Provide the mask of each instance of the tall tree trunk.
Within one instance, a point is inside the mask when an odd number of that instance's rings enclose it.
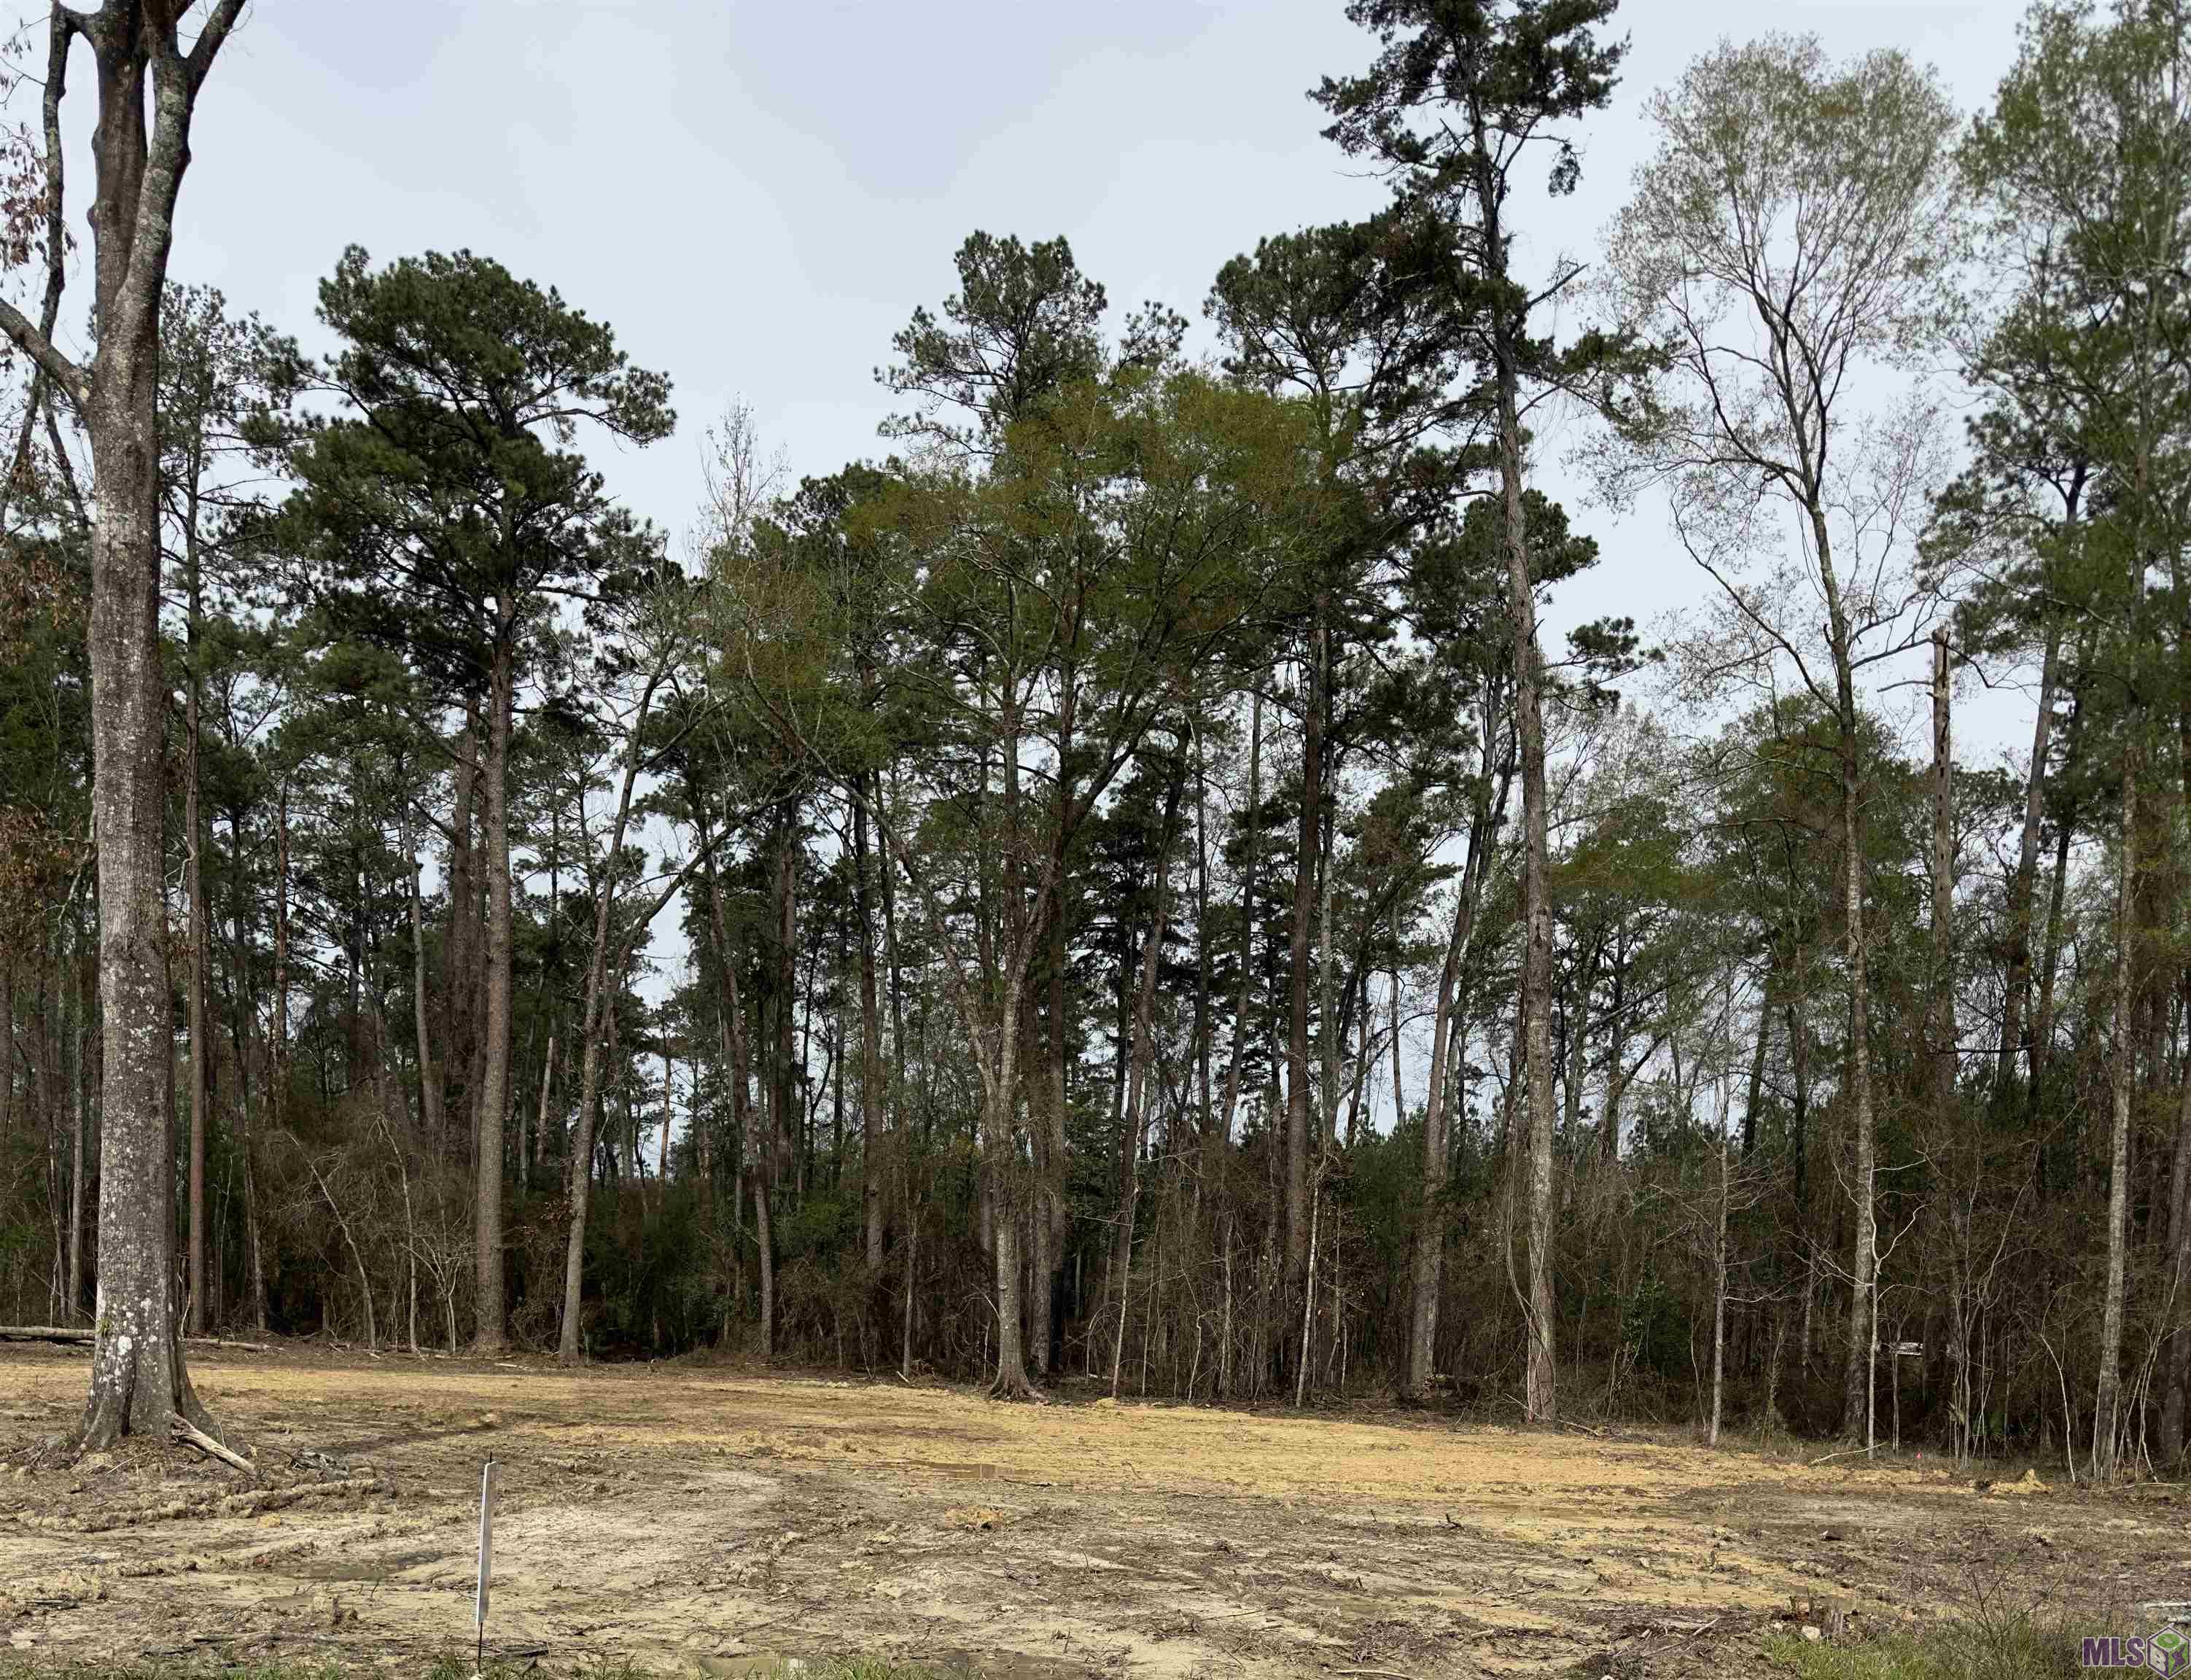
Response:
[[[426,1136],[438,1159],[446,1145],[441,1066],[434,1056],[430,1023],[430,1008],[420,876],[424,861],[414,855],[410,880],[409,903],[413,960],[413,970],[414,1020],[420,1082],[420,1113]]]
[[[1789,1041],[1793,1101],[1791,1118],[1791,1178],[1799,1224],[1807,1218],[1809,1096],[1809,1047],[1807,968],[1805,952],[1799,947],[1794,954],[1794,991],[1784,1014]],[[1807,1339],[1805,1352],[1807,1362],[1810,1347]]]
[[[1522,1032],[1530,1133],[1528,1346],[1525,1406],[1529,1421],[1549,1423],[1556,1418],[1555,1306],[1552,1279],[1554,1123],[1550,1019],[1552,932],[1547,887],[1548,819],[1541,670],[1532,564],[1526,519],[1518,387],[1521,323],[1514,319],[1500,289],[1508,281],[1506,242],[1502,223],[1503,191],[1481,110],[1471,112],[1475,193],[1488,278],[1491,282],[1491,325],[1510,626],[1513,644],[1518,753],[1523,787]]]
[[[447,884],[447,927],[443,946],[441,1000],[445,1012],[444,1054],[441,1070],[445,1122],[452,1112],[469,1127],[475,1121],[481,1072],[481,1018],[485,987],[485,937],[481,918],[480,860],[474,839],[481,823],[481,760],[487,733],[477,696],[465,697],[465,725],[457,741],[453,773]],[[465,1147],[475,1148],[475,1138],[467,1135]]]
[[[1727,1233],[1730,1194],[1727,1116],[1728,1097],[1725,1074],[1722,1075],[1718,1118],[1719,1145],[1718,1180],[1714,1239],[1714,1318],[1711,1390],[1707,1445],[1716,1448],[1720,1434],[1724,1392],[1726,1323],[1728,1293],[1728,1253]]]
[[[1309,1230],[1308,1163],[1311,1112],[1309,1035],[1312,919],[1314,915],[1323,795],[1323,754],[1322,686],[1323,620],[1328,607],[1319,594],[1308,652],[1306,692],[1303,698],[1302,788],[1298,820],[1289,958],[1283,1201],[1285,1242],[1284,1277],[1287,1300],[1297,1299],[1306,1284]]]
[[[993,1247],[999,1341],[996,1369],[989,1392],[997,1398],[1017,1399],[1031,1397],[1034,1392],[1027,1370],[1023,1343],[1022,1293],[1019,1248],[1022,1218],[1022,1171],[1016,1158],[1017,1138],[1015,1114],[1019,1034],[1015,1029],[1019,987],[1008,988],[1008,1008],[999,1018],[997,1034],[999,1076],[993,1089],[985,1092],[982,1146],[993,1203]]]
[[[663,1030],[663,1093],[664,1105],[657,1161],[657,1180],[662,1186],[665,1200],[670,1174],[670,1150],[674,1106],[674,1079],[672,1046],[666,1024]]]
[[[2110,1481],[2115,1474],[2126,1262],[2129,1160],[2136,1053],[2133,1016],[2131,947],[2137,933],[2132,900],[2137,882],[2137,847],[2138,746],[2134,737],[2124,756],[2121,786],[2121,827],[2111,1012],[2111,1135],[2106,1285],[2103,1301],[2092,1455],[2093,1476],[2097,1481]]]
[[[640,696],[627,737],[617,807],[602,866],[594,884],[595,918],[580,1033],[581,1067],[579,1105],[566,1170],[567,1232],[562,1315],[558,1351],[559,1362],[567,1366],[579,1360],[583,1256],[597,1107],[601,1078],[600,1027],[605,1011],[613,1011],[613,994],[608,990],[616,882],[641,758],[641,737],[660,676],[651,675]],[[614,972],[620,981],[629,949],[614,952]],[[665,1111],[663,1149],[666,1165],[668,1115]],[[643,920],[634,937],[644,937]]]
[[[794,806],[788,800],[778,807],[774,892],[776,918],[771,983],[775,1045],[771,1059],[773,1137],[778,1176],[797,1174],[800,1159],[794,1117],[804,1113],[796,1081],[804,1063],[796,1053],[796,1019],[799,998],[796,908],[797,822]]]
[[[1198,1117],[1196,1132],[1198,1141],[1207,1141],[1212,1121],[1211,1051],[1210,1039],[1214,1028],[1209,987],[1208,800],[1208,777],[1204,731],[1198,720],[1194,725],[1196,794],[1195,820],[1196,869],[1196,991],[1193,1039],[1198,1081]]]
[[[1875,1134],[1869,1051],[1868,948],[1864,928],[1863,798],[1858,726],[1851,641],[1822,505],[1814,502],[1810,510],[1816,556],[1829,607],[1829,631],[1835,672],[1843,865],[1844,952],[1849,995],[1849,1027],[1846,1079],[1855,1153],[1852,1183],[1855,1229],[1848,1337],[1844,1368],[1842,1430],[1845,1439],[1869,1440],[1870,1373],[1876,1263],[1876,1236],[1875,1202]]]
[[[1762,1101],[1764,1067],[1769,1045],[1775,1001],[1773,980],[1777,970],[1768,946],[1767,969],[1762,987],[1742,1127],[1741,1152],[1746,1160],[1754,1149]],[[1619,1068],[1616,1064],[1614,1077],[1619,1078]]]
[[[1037,1374],[1047,1376],[1062,1354],[1062,1324],[1057,1322],[1063,1295],[1064,1250],[1070,1227],[1070,1206],[1065,1189],[1069,1153],[1067,1122],[1073,1045],[1069,968],[1074,898],[1067,888],[1067,862],[1075,829],[1079,768],[1076,741],[1079,716],[1078,666],[1068,653],[1059,671],[1055,744],[1057,780],[1051,803],[1050,868],[1056,887],[1049,900],[1043,979],[1048,991],[1044,1014],[1047,1034],[1041,1081],[1033,1154],[1037,1170],[1031,1274],[1034,1281],[1028,1335]]]
[[[83,1314],[83,1238],[88,1131],[89,1128],[93,1070],[90,1067],[91,1014],[96,981],[91,943],[78,928],[77,1006],[72,1058],[71,1124],[72,1135],[66,1264],[66,1296],[69,1323],[76,1323]]]
[[[1400,931],[1396,910],[1391,931],[1393,945],[1393,959],[1388,977],[1388,1032],[1391,1048],[1396,1130],[1406,1119],[1403,1056],[1402,1049],[1403,992],[1402,988]]]
[[[709,897],[709,927],[724,997],[718,1022],[731,1075],[733,1125],[740,1141],[742,1171],[750,1182],[756,1228],[761,1358],[765,1361],[772,1355],[774,1271],[769,1161],[762,1148],[751,1099],[749,1060],[736,958],[729,938],[727,920],[706,817],[696,799],[695,808],[701,811],[701,845],[708,860],[705,865]]]
[[[597,1114],[600,1105],[602,1068],[602,1022],[610,972],[609,894],[606,874],[596,894],[594,944],[589,961],[581,1030],[581,1073],[578,1105],[566,1170],[568,1222],[558,1361],[566,1366],[578,1363],[582,1353],[581,1318],[584,1240],[592,1178]],[[621,981],[624,952],[615,954],[615,973]],[[616,851],[609,853],[612,866]]]
[[[536,1171],[544,1165],[549,1156],[549,1144],[552,1082],[555,1071],[558,1039],[556,1032],[551,1027],[543,1058],[539,1095],[535,1120],[532,1156]]]
[[[1443,1259],[1447,1232],[1444,1189],[1448,1166],[1453,1064],[1465,1051],[1465,1011],[1458,1007],[1459,984],[1497,832],[1509,796],[1514,759],[1507,755],[1492,792],[1493,720],[1487,703],[1482,747],[1485,787],[1473,813],[1464,868],[1434,1007],[1431,1063],[1426,1092],[1423,1165],[1420,1210],[1411,1260],[1411,1310],[1405,1397],[1418,1403],[1429,1399],[1433,1384]]]
[[[202,1335],[208,1318],[205,1174],[210,1086],[208,1060],[212,1046],[207,997],[209,965],[208,918],[205,899],[202,817],[201,806],[202,706],[197,663],[202,609],[193,494],[185,527],[186,620],[185,636],[184,849],[189,947],[187,993],[189,1102],[187,1216],[188,1332]]]
[[[2177,1116],[2167,1204],[2168,1297],[2174,1318],[2162,1364],[2161,1401],[2156,1441],[2161,1466],[2173,1468],[2185,1455],[2187,1404],[2191,1404],[2191,1045],[2188,1045],[2178,1071]],[[2191,624],[2179,619],[2177,626],[2178,794],[2183,812],[2191,817]],[[2185,598],[2188,585],[2180,544],[2171,550],[2171,582],[2179,600]],[[2182,994],[2187,1014],[2191,1016],[2191,967],[2183,973]]]
[[[2064,930],[2064,904],[2069,863],[2079,815],[2074,799],[2066,800],[2058,818],[2046,929],[2030,1034],[2026,1114],[2030,1129],[2037,1131],[2044,1077],[2050,1057],[2054,1028],[2054,998]],[[2070,774],[2078,764],[2083,714],[2081,695],[2074,703],[2064,742],[2064,785],[2070,784]]]
[[[243,1240],[252,1327],[264,1333],[265,1313],[259,1215],[255,1180],[252,1042],[257,1033],[258,1016],[247,919],[248,879],[241,861],[246,854],[243,812],[230,811],[231,852],[239,863],[234,871],[230,915],[234,1052],[236,1071],[236,1148],[242,1187]],[[271,1073],[268,1071],[257,1101],[264,1102]]]
[[[514,938],[507,781],[515,705],[514,607],[505,601],[492,659],[488,742],[483,767],[488,906],[487,936],[487,999],[481,1077],[476,1096],[475,1201],[475,1348],[483,1354],[498,1352],[505,1345],[505,1259],[503,1238],[504,1135],[509,1105]]]
[[[879,1271],[884,1257],[883,1081],[880,1024],[870,888],[870,865],[866,802],[856,796],[851,802],[856,873],[856,914],[858,925],[862,1051],[861,1071],[862,1180],[866,1264],[871,1274]]]
[[[2046,770],[2058,675],[2062,631],[2059,614],[2048,614],[2030,762],[2027,772],[2017,865],[2010,886],[2008,960],[2005,976],[2002,1028],[1998,1046],[1992,1098],[1996,1106],[2006,1101],[2014,1079],[2016,1055],[2025,1045],[2032,977],[2032,938],[2038,853],[2043,825]]]
[[[1256,880],[1260,856],[1261,751],[1262,741],[1262,694],[1260,679],[1255,686],[1251,703],[1248,804],[1242,817],[1247,825],[1246,845],[1247,859],[1242,886],[1242,924],[1238,974],[1229,1062],[1226,1078],[1217,1142],[1221,1162],[1223,1149],[1229,1148],[1245,1066],[1253,968]]]
[[[2172,1468],[2185,1455],[2187,1402],[2191,1402],[2191,1055],[2188,1055],[2181,1077],[2168,1204],[2169,1298],[2174,1312],[2173,1334],[2165,1354],[2162,1402],[2156,1443],[2161,1466]],[[2191,970],[2185,976],[2186,996],[2191,996]]]
[[[1581,1120],[1584,1091],[1587,1073],[1588,1035],[1591,1024],[1589,1016],[1590,998],[1594,988],[1599,954],[1595,948],[1587,953],[1577,951],[1573,977],[1573,1002],[1562,1011],[1567,1029],[1564,1050],[1562,1131],[1571,1153],[1582,1153]]]
[[[290,949],[290,842],[288,817],[288,778],[285,774],[278,784],[276,818],[276,880],[274,920],[274,957],[271,985],[271,1024],[269,1046],[268,1113],[277,1138],[286,1128],[289,1079],[288,964]],[[267,1296],[259,1249],[255,1241],[253,1252],[253,1286],[259,1318],[255,1328],[263,1335],[267,1328]],[[252,1170],[247,1156],[246,1171]]]
[[[47,188],[60,202],[58,118],[72,38],[85,34],[97,61],[99,110],[92,141],[97,180],[92,214],[98,351],[89,373],[72,366],[11,305],[0,323],[69,394],[90,437],[96,477],[88,635],[100,942],[102,1128],[96,1335],[83,1442],[100,1448],[128,1432],[164,1440],[178,1415],[206,1423],[186,1375],[173,1292],[174,1202],[172,1020],[167,952],[162,749],[165,694],[158,624],[162,560],[158,521],[159,442],[156,413],[160,304],[195,99],[242,3],[219,0],[187,59],[180,52],[175,15],[157,7],[112,0],[91,14],[53,9],[46,94],[54,120]]]
[[[1118,1388],[1135,1214],[1139,1195],[1139,1163],[1147,1136],[1148,1096],[1153,1049],[1152,1022],[1154,1000],[1169,910],[1169,874],[1184,776],[1184,755],[1181,755],[1167,787],[1154,881],[1154,899],[1149,937],[1144,950],[1133,1014],[1130,1073],[1118,1156],[1118,1210],[1113,1229],[1112,1276],[1118,1316],[1114,1332],[1110,1390],[1115,1398]]]
[[[1446,1103],[1447,1062],[1453,1046],[1448,1024],[1454,1012],[1462,959],[1467,943],[1473,907],[1465,886],[1449,935],[1434,1009],[1431,1061],[1426,1097],[1420,1205],[1411,1258],[1411,1307],[1405,1397],[1417,1404],[1430,1399],[1435,1378],[1435,1353],[1446,1233],[1445,1189],[1449,1152]]]
[[[1346,1030],[1339,994],[1338,954],[1332,925],[1336,861],[1336,800],[1332,796],[1331,731],[1334,714],[1329,602],[1317,625],[1316,692],[1322,746],[1315,832],[1317,837],[1316,871],[1318,927],[1316,942],[1319,1063],[1317,1087],[1321,1103],[1316,1146],[1322,1157],[1336,1141],[1340,1098],[1340,1060]]]
[[[1945,628],[1934,632],[1932,683],[1933,816],[1931,922],[1932,974],[1930,1016],[1932,1060],[1932,1100],[1938,1118],[1945,1120],[1955,1109],[1959,1062],[1955,998],[1955,979],[1953,937],[1953,778],[1949,641]]]

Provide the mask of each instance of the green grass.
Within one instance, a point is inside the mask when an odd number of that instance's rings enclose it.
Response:
[[[1790,1633],[1774,1635],[1766,1648],[1776,1670],[1806,1680],[2068,1680],[2082,1675],[2077,1641],[2063,1631],[2021,1621],[2000,1627],[1980,1627],[1966,1623],[1941,1625],[1919,1632],[1896,1632],[1845,1643],[1813,1643]]]

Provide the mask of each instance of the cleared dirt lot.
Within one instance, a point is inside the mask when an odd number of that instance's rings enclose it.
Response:
[[[390,1663],[469,1646],[478,1466],[490,1455],[501,1463],[492,1645],[557,1670],[600,1655],[732,1677],[769,1658],[856,1650],[957,1663],[1010,1677],[1756,1673],[1759,1639],[1797,1597],[1845,1603],[1857,1624],[2015,1601],[2100,1621],[2148,1599],[2191,1597],[2183,1490],[1978,1492],[1943,1467],[1798,1464],[1668,1442],[1470,1428],[1405,1415],[1312,1416],[1098,1404],[1006,1407],[947,1389],[782,1378],[695,1366],[553,1369],[283,1352],[194,1361],[202,1394],[260,1454],[259,1493],[203,1461],[130,1451],[67,1468],[37,1449],[77,1415],[88,1368],[80,1351],[13,1347],[0,1350],[0,1638],[31,1656],[305,1657]]]

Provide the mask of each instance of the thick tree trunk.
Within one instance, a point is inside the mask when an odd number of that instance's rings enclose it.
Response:
[[[484,1041],[476,1111],[475,1257],[476,1293],[474,1347],[483,1354],[498,1352],[505,1344],[505,1259],[503,1236],[503,1187],[505,1119],[509,1112],[513,1002],[513,914],[507,781],[515,705],[514,605],[505,604],[492,669],[488,743],[482,768],[488,899]]]
[[[96,478],[88,635],[100,942],[102,1125],[96,1337],[83,1443],[102,1447],[127,1432],[165,1440],[179,1415],[205,1426],[185,1374],[173,1291],[174,1202],[172,1022],[167,953],[162,751],[165,691],[158,624],[162,563],[158,515],[159,447],[156,418],[159,311],[176,194],[188,157],[188,130],[196,92],[238,8],[223,0],[188,61],[179,55],[173,22],[148,6],[109,3],[88,18],[55,9],[48,77],[56,103],[73,32],[88,35],[99,68],[99,114],[93,140],[98,184],[92,216],[99,348],[93,370],[71,393],[91,440]]]
[[[164,886],[162,751],[165,696],[158,625],[162,555],[158,517],[159,443],[156,417],[160,305],[195,100],[242,3],[216,0],[186,58],[176,33],[180,10],[130,0],[107,0],[94,13],[51,8],[45,80],[47,236],[53,248],[42,326],[0,305],[0,327],[74,407],[90,438],[96,479],[88,635],[100,914],[102,1117],[98,1312],[83,1443],[103,1446],[126,1432],[165,1439],[178,1415],[203,1421],[185,1373],[173,1295],[173,1066]],[[98,112],[91,139],[97,185],[91,209],[98,350],[89,371],[69,362],[50,339],[63,281],[61,116],[71,48],[79,34],[89,42],[96,64]]]
[[[134,338],[111,312],[100,348],[100,381],[88,416],[97,470],[89,637],[101,954],[100,987],[104,1047],[96,1344],[83,1444],[100,1448],[127,1432],[165,1439],[176,1416],[197,1417],[185,1370],[173,1296],[172,1030],[167,951],[162,754],[165,694],[158,628],[160,553],[156,521],[157,448],[154,417],[156,305],[139,306]],[[122,138],[112,131],[134,122],[141,154],[142,94],[133,91],[101,114],[102,156]],[[134,101],[136,117],[114,114]],[[101,241],[102,294],[107,265]]]

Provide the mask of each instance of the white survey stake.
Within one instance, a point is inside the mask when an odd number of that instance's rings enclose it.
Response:
[[[483,1465],[480,1501],[477,1579],[475,1597],[475,1632],[480,1658],[483,1659],[484,1636],[488,1615],[492,1542],[492,1512],[498,1466],[492,1459]]]

